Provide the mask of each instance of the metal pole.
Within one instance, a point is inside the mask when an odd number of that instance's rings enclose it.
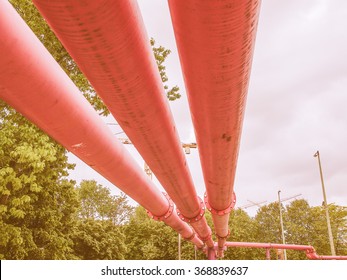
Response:
[[[213,248],[208,247],[207,250],[207,254],[208,260],[216,260],[216,254],[214,246]]]
[[[331,250],[331,254],[334,256],[336,255],[333,238],[330,220],[326,195],[323,177],[322,168],[321,163],[319,150],[314,155],[314,157],[317,157],[318,159],[320,174],[322,189],[324,202],[324,206],[326,214],[327,225],[328,229],[328,233]]]
[[[280,193],[281,192],[279,189],[278,194],[278,200],[280,212],[280,221],[281,229],[282,239],[282,243],[285,244],[284,225],[283,227],[283,223],[282,212],[281,206]],[[284,259],[287,260],[286,250],[284,248]]]
[[[266,260],[270,260],[271,259],[270,248],[266,248]]]
[[[181,260],[181,236],[182,235],[178,234],[178,260]]]

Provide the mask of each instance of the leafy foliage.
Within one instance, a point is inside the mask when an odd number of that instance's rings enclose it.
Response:
[[[92,220],[94,219],[87,219],[85,220],[79,220],[72,236],[73,244],[73,251],[79,259],[88,260],[119,260],[123,259],[127,250],[126,246],[124,242],[125,237],[119,228],[110,221]]]
[[[128,204],[127,197],[123,192],[118,196],[112,195],[109,189],[97,183],[96,181],[92,180],[91,181],[83,180],[80,184],[76,189],[80,202],[80,207],[78,212],[80,219],[108,220],[112,222],[113,224],[118,225],[124,224],[133,212],[133,207]]]
[[[164,88],[166,92],[167,98],[171,101],[173,101],[180,98],[181,96],[179,92],[179,88],[177,85],[169,89],[169,85],[165,84],[168,80],[168,78],[165,70],[166,70],[164,63],[166,59],[171,52],[172,51],[163,47],[164,46],[155,47],[155,40],[151,37],[150,42],[155,58],[158,68],[162,81],[164,84]]]
[[[241,209],[235,209],[231,214],[229,219],[230,237],[229,237],[232,241],[241,242],[259,242],[256,239],[257,225],[256,221],[250,217],[246,212]],[[225,259],[264,259],[265,251],[260,249],[234,248],[230,248],[225,251],[224,258]]]
[[[68,170],[74,168],[67,160],[66,151],[59,145],[13,110],[6,107],[3,102],[0,102],[0,221],[1,225],[0,244],[1,257],[8,259],[63,259],[72,258],[70,245],[69,233],[73,226],[73,217],[78,205],[77,198],[74,189],[74,182],[65,178],[68,174]]]
[[[68,179],[68,172],[75,167],[68,163],[66,150],[0,100],[0,259],[169,259],[178,259],[178,234],[162,223],[150,220],[142,207],[137,207],[135,211],[129,204],[125,195],[113,196],[109,190],[93,181],[83,181],[77,188],[74,181]],[[51,31],[30,0],[9,0],[15,8],[100,115],[106,116],[110,113],[97,95],[88,81]],[[295,200],[285,208],[282,204],[286,243],[314,245],[320,255],[330,255],[330,250],[324,209],[320,207],[312,207],[304,200]],[[282,243],[279,219],[279,203],[273,203],[262,207],[254,218],[249,217],[246,212],[238,209],[231,213],[229,224],[231,235],[229,240],[251,242]],[[347,208],[331,204],[329,210],[336,251],[337,255],[347,255]],[[178,86],[169,89],[164,61],[171,52],[161,46],[155,47],[155,41],[151,38],[151,44],[161,77],[169,100],[180,98]],[[259,249],[232,248],[225,251],[225,259],[265,259],[265,250]],[[190,243],[182,240],[182,259],[195,259],[194,246]],[[307,259],[303,253],[287,250],[288,259]],[[211,213],[206,213],[206,219],[212,228]],[[205,255],[199,250],[196,259],[206,259]],[[276,258],[276,254],[272,251],[272,258]]]
[[[159,259],[164,260],[177,259],[177,234],[163,223],[149,219],[145,211],[142,207],[137,207],[135,213],[131,218],[129,223],[125,225],[123,229],[126,237],[126,242],[128,249],[126,259],[141,259],[152,260]]]

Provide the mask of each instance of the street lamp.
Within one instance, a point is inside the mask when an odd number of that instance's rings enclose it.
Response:
[[[281,192],[279,189],[278,194],[278,199],[280,214],[280,221],[281,229],[282,239],[282,243],[285,244],[284,225],[283,227],[282,209],[281,206],[280,192]],[[284,259],[287,260],[286,250],[284,248]]]
[[[333,237],[331,227],[330,220],[326,195],[324,184],[322,169],[321,165],[320,154],[318,150],[317,151],[314,155],[314,157],[317,157],[318,159],[320,174],[322,189],[323,192],[324,206],[326,214],[327,225],[328,229],[328,233],[331,250],[331,254],[334,256],[336,255],[335,250],[333,239]]]

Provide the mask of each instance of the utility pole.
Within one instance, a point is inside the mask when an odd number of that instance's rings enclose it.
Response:
[[[281,229],[282,239],[282,243],[285,244],[285,239],[284,230],[282,214],[282,210],[281,205],[282,207],[280,196],[280,192],[281,192],[279,189],[278,194],[278,199],[280,215],[280,221]],[[287,260],[286,250],[284,248],[284,259]]]
[[[321,182],[323,195],[324,203],[323,202],[324,206],[323,207],[325,208],[327,224],[329,240],[331,249],[331,253],[333,257],[334,256],[336,255],[333,238],[329,215],[328,206],[327,202],[325,189],[323,177],[321,162],[320,158],[320,154],[318,150],[317,151],[314,155],[314,157],[317,157],[318,159],[320,175]]]

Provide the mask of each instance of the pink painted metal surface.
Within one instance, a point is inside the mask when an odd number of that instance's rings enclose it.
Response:
[[[248,87],[255,38],[260,4],[260,0],[237,1],[233,0],[168,0],[187,92],[205,181],[208,202],[215,212],[231,208],[233,201],[233,190],[245,104]],[[228,231],[228,223],[229,212],[224,215],[212,214],[216,232],[220,236],[226,236]],[[225,240],[220,239],[218,247],[222,248]]]
[[[76,87],[11,6],[8,1],[0,1],[0,33],[2,38],[0,42],[0,98],[6,102],[30,120],[62,145],[155,215],[160,216],[165,215],[170,208],[169,201],[154,185],[131,157],[120,142],[115,138],[91,106],[85,99]],[[193,231],[188,225],[180,220],[175,212],[162,220],[186,238],[192,237]],[[200,248],[204,245],[201,240],[195,236],[190,240]]]
[[[200,215],[201,209],[195,188],[186,161],[166,98],[162,83],[146,33],[136,0],[122,1],[104,0],[81,1],[56,0],[52,1],[34,0],[35,4],[46,19],[50,26],[96,90],[120,125],[177,206],[184,217],[193,220]],[[210,230],[204,217],[191,224],[201,238],[208,236]],[[213,247],[213,242],[210,237],[206,244]]]
[[[305,251],[306,255],[309,259],[332,260],[347,260],[347,256],[340,256],[318,255],[316,251],[313,246],[307,245],[284,244],[267,243],[263,243],[241,242],[226,242],[225,245],[227,247],[234,247],[253,248],[274,249],[281,249],[294,250]]]

